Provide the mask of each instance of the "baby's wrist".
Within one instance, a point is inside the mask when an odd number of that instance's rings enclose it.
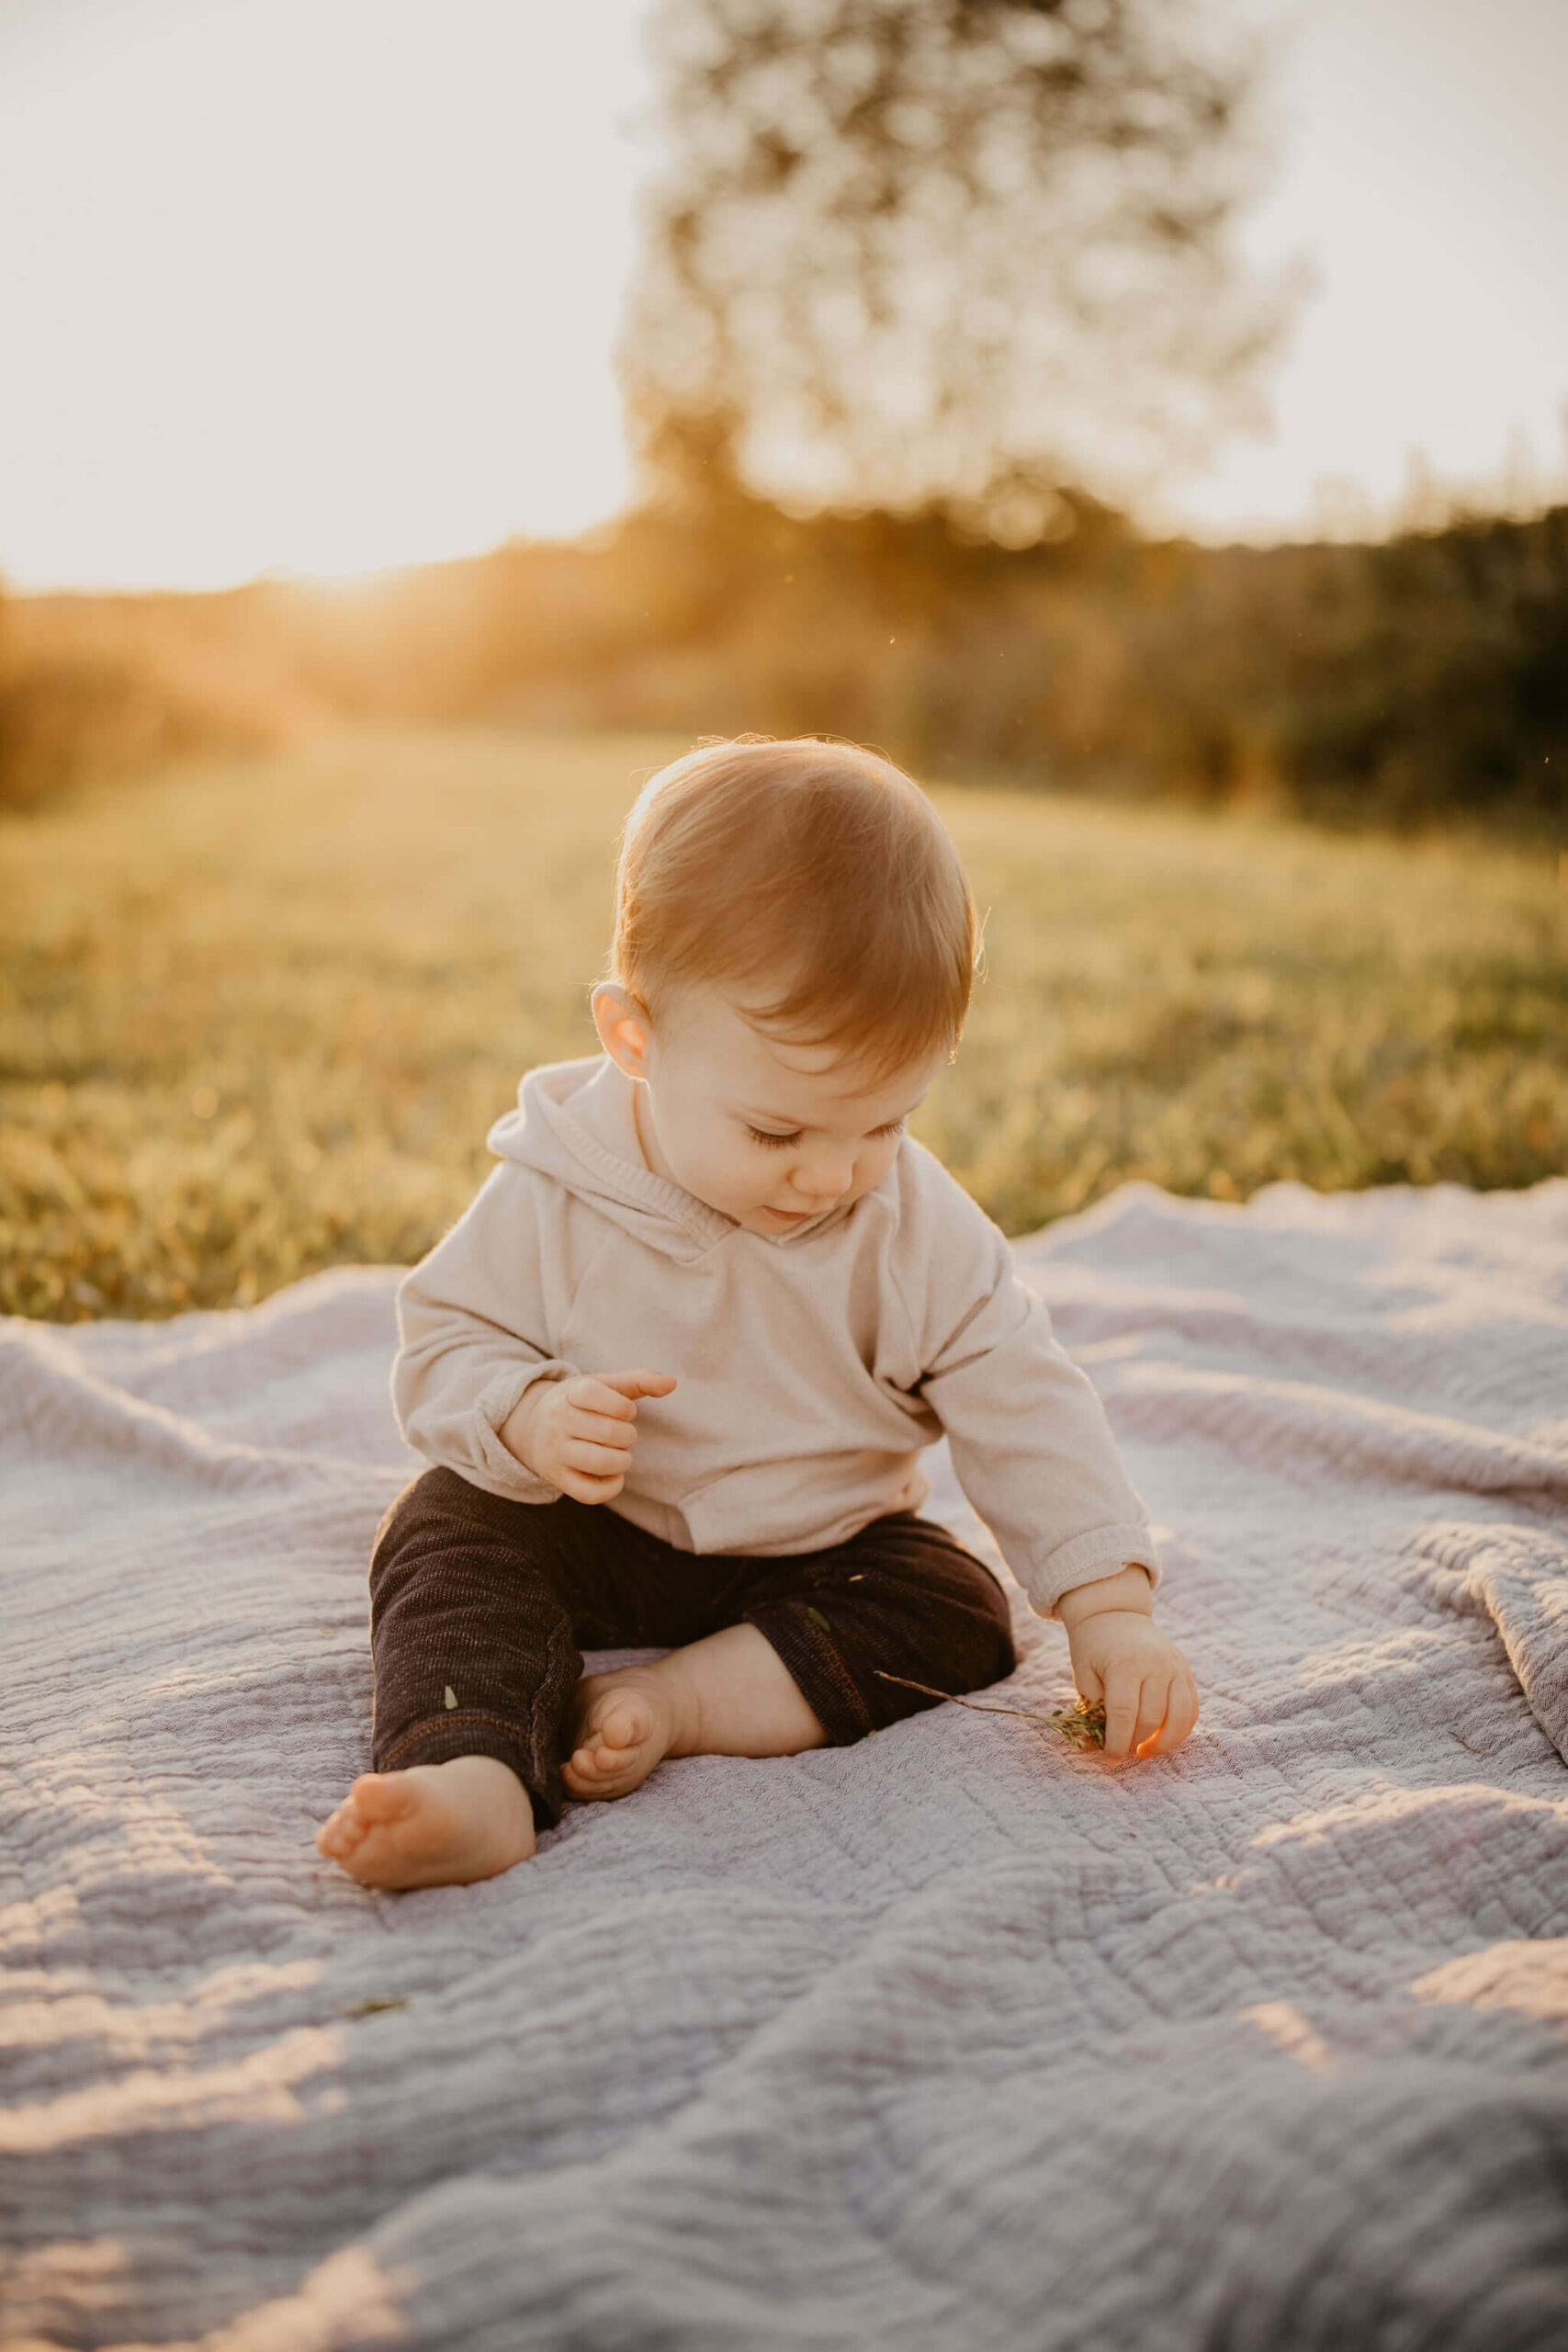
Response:
[[[1147,1571],[1140,1564],[1129,1564],[1116,1573],[1071,1589],[1061,1595],[1056,1604],[1056,1614],[1071,1634],[1077,1626],[1091,1617],[1110,1613],[1134,1613],[1145,1618],[1152,1615],[1153,1585]]]
[[[535,1477],[542,1475],[531,1456],[531,1434],[547,1383],[536,1380],[531,1382],[497,1432],[502,1446]]]

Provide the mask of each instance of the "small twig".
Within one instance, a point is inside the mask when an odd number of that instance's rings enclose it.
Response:
[[[881,1669],[874,1669],[879,1678],[916,1690],[925,1695],[965,1707],[973,1711],[1008,1713],[1043,1724],[1054,1723],[1054,1717],[1001,1704],[973,1702],[911,1679],[888,1673]]]
[[[1105,1721],[1103,1704],[1077,1702],[1073,1708],[1043,1713],[993,1702],[976,1702],[880,1669],[873,1669],[879,1677],[937,1700],[943,1700],[973,1711],[1009,1714],[1059,1732],[1077,1749],[1104,1747]]]

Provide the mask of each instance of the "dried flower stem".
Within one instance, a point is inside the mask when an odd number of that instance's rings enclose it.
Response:
[[[1043,1713],[993,1702],[976,1702],[880,1669],[874,1669],[881,1679],[974,1711],[1009,1714],[1059,1732],[1079,1751],[1104,1747],[1105,1721],[1103,1704],[1077,1701],[1072,1708]]]

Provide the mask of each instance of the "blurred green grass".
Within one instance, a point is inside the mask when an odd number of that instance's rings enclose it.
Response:
[[[533,1062],[593,1049],[585,1000],[608,939],[614,839],[638,781],[684,741],[410,729],[328,740],[265,760],[209,761],[0,824],[0,1308],[62,1320],[245,1303],[335,1261],[412,1261],[459,1213],[489,1165],[483,1134]],[[1009,790],[937,789],[987,917],[986,970],[958,1061],[941,1077],[916,1127],[1010,1232],[1083,1207],[1129,1176],[1229,1201],[1284,1176],[1321,1188],[1449,1179],[1481,1187],[1523,1185],[1568,1168],[1568,888],[1547,856],[1459,841],[1330,837],[1283,820],[1120,808]]]

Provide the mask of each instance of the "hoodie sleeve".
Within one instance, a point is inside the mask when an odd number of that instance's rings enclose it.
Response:
[[[491,1173],[462,1218],[400,1284],[397,1305],[400,1346],[392,1370],[392,1398],[406,1441],[434,1464],[447,1467],[490,1492],[526,1503],[554,1502],[560,1490],[534,1476],[502,1444],[499,1430],[528,1387],[538,1379],[567,1377],[575,1368],[552,1354],[538,1186],[527,1170],[504,1162]]]
[[[1020,1281],[1006,1238],[931,1154],[919,1153],[918,1204],[899,1268],[921,1367],[920,1392],[944,1427],[959,1482],[1039,1614],[1052,1615],[1063,1592],[1139,1563],[1158,1584],[1159,1566],[1145,1509],[1122,1466],[1103,1408],[1091,1384],[1055,1340],[1044,1303]]]

